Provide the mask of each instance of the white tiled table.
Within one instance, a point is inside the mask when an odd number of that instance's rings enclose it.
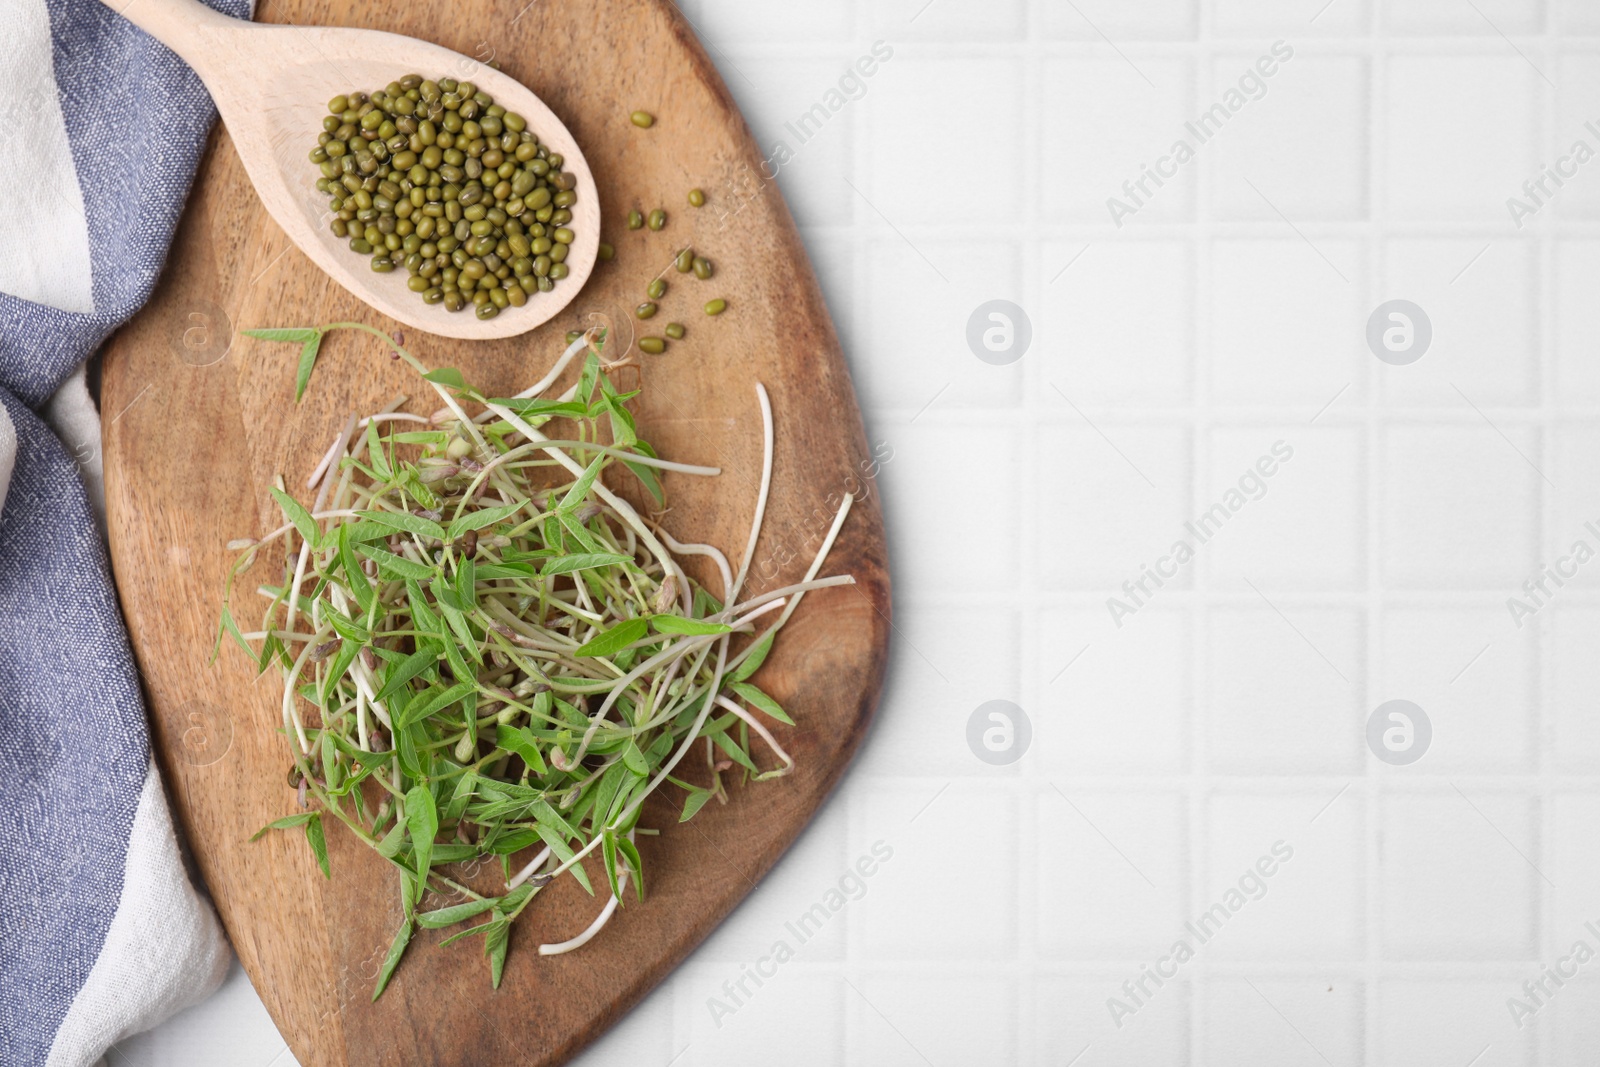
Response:
[[[1505,202],[1600,121],[1600,4],[1590,0],[1068,0],[696,0],[685,4],[764,146],[774,144],[879,39],[894,55],[783,169],[781,178],[836,316],[874,440],[893,450],[881,478],[896,568],[898,639],[879,724],[850,778],[787,860],[678,973],[581,1061],[594,1064],[1113,1064],[1544,1065],[1592,1063],[1600,1030],[1600,958],[1517,1027],[1506,1001],[1564,956],[1600,913],[1599,562],[1590,562],[1519,630],[1505,602],[1600,520],[1600,160],[1585,167],[1519,231]],[[218,997],[113,1054],[117,1064],[284,1066],[293,1062],[238,971]],[[1118,230],[1106,206],[1280,39],[1294,56]],[[1294,455],[1119,629],[1105,605],[1281,440]],[[878,840],[894,855],[752,998],[720,1017],[711,1004]],[[1115,1025],[1107,1001],[1152,966],[1280,840],[1294,852],[1195,954]],[[1421,704],[1434,724],[1432,747],[1416,765],[1391,768],[1367,751],[1368,713],[1397,696]],[[1016,700],[1032,719],[1032,747],[1014,766],[989,767],[967,750],[967,716],[989,699]],[[1380,363],[1364,341],[1369,313],[1400,296],[1430,316],[1434,346],[1410,367]],[[1026,309],[1033,347],[1009,367],[981,363],[965,342],[968,315],[995,297]]]

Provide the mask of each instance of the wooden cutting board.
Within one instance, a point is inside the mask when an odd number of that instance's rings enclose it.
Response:
[[[603,1032],[673,968],[754,886],[801,831],[861,743],[881,689],[889,630],[889,584],[873,463],[839,345],[794,226],[743,120],[688,24],[664,0],[543,0],[485,3],[263,0],[262,21],[365,26],[429,39],[468,55],[494,59],[551,105],[584,147],[600,185],[605,239],[618,248],[564,315],[524,337],[482,344],[409,333],[406,344],[431,366],[454,365],[494,396],[536,381],[562,348],[564,333],[606,315],[629,341],[645,286],[687,242],[717,264],[710,282],[671,272],[660,318],[685,322],[689,336],[660,356],[643,356],[640,429],[667,457],[724,468],[717,480],[667,474],[668,526],[678,538],[715,542],[737,561],[751,517],[762,457],[756,381],[771,390],[777,430],[774,489],[753,571],[756,591],[799,579],[846,491],[860,497],[823,573],[854,573],[859,585],[810,594],[757,679],[793,712],[799,726],[777,731],[799,764],[792,776],[742,787],[683,826],[663,789],[641,823],[662,831],[641,841],[648,893],[581,951],[541,959],[535,946],[573,936],[590,922],[600,903],[563,878],[518,920],[502,988],[494,992],[476,942],[439,948],[440,933],[419,932],[385,997],[371,1004],[372,979],[402,915],[396,880],[387,865],[335,826],[329,832],[334,880],[323,880],[298,834],[248,839],[265,822],[296,810],[278,718],[278,675],[257,678],[236,648],[210,662],[230,538],[258,536],[280,522],[267,490],[279,472],[296,489],[351,413],[373,411],[400,393],[418,398],[408,410],[432,411],[413,377],[370,339],[348,331],[329,336],[305,402],[293,403],[293,348],[236,336],[234,330],[358,319],[390,327],[312,267],[259,208],[223,128],[215,132],[163,277],[150,305],[106,346],[102,400],[110,541],[116,577],[148,697],[154,746],[184,832],[239,956],[296,1057],[307,1067],[412,1064],[560,1063]],[[664,232],[626,230],[627,211],[663,206],[671,217]],[[631,126],[627,115],[643,107],[659,118],[650,131]],[[699,310],[714,295],[731,304],[719,319]],[[272,565],[257,563],[244,588],[272,579]],[[710,201],[697,211],[685,199],[697,185]]]

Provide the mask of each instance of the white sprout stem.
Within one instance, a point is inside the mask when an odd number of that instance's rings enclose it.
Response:
[[[834,544],[853,503],[853,495],[847,493],[844,498],[831,526],[805,576],[804,582],[813,581]],[[795,594],[775,625],[781,627],[797,608],[804,595],[803,591]],[[854,581],[852,576],[850,584]]]
[[[313,471],[306,484],[307,489],[316,488],[325,473],[337,460],[339,454],[343,452],[356,428],[357,417],[352,416],[345,428],[335,439]]]
[[[675,553],[682,555],[703,555],[712,558],[718,566],[722,578],[724,601],[728,598],[733,582],[730,566],[725,555],[714,546],[707,544],[679,542],[663,529],[661,533],[664,543]],[[689,614],[692,601],[686,585],[681,593],[685,607],[685,614]]]
[[[356,704],[358,739],[359,747],[365,751],[371,751],[369,735],[367,711],[367,698],[365,692],[357,685],[357,699]]]
[[[413,422],[428,425],[433,421],[427,417],[406,413],[386,411],[360,418],[353,430],[365,429],[370,423],[382,421],[396,421]],[[336,439],[327,452],[309,477],[306,484],[307,489],[315,488],[325,473],[337,463],[336,454],[340,447],[340,439]],[[348,444],[348,436],[344,443]]]
[[[516,395],[517,399],[528,399],[536,397],[557,380],[571,361],[578,353],[587,349],[590,343],[587,331],[569,345],[545,377]]]
[[[520,871],[511,879],[507,883],[506,887],[508,892],[515,889],[532,876],[541,865],[547,860],[551,853],[551,849],[546,846]]]
[[[308,562],[311,547],[309,541],[302,540],[301,548],[293,575],[293,580],[287,592],[287,599],[285,629],[292,633],[295,629],[294,625],[300,590]]]
[[[772,411],[769,397],[763,383],[757,382],[756,388],[763,421],[763,468],[759,491],[745,552],[737,577],[725,596],[725,601],[732,602],[742,588],[754,556],[764,518],[771,482],[774,448],[774,433]]]
[[[613,894],[594,921],[581,933],[568,941],[550,944],[541,944],[538,951],[541,956],[561,954],[581,947],[599,933],[608,922],[619,906],[618,894]],[[629,872],[625,866],[618,876],[618,893],[626,891]],[[629,833],[628,840],[633,841],[633,834]]]
[[[309,642],[294,663],[284,685],[282,708],[283,719],[286,731],[292,724],[303,755],[310,755],[309,743],[298,711],[294,703],[295,683],[315,645]]]
[[[851,508],[854,496],[846,494],[831,526],[806,574],[805,581],[799,585],[806,586],[815,581],[815,577],[826,559]],[[784,626],[802,599],[806,590],[802,588],[794,592],[783,612],[769,629],[768,633],[775,632]],[[735,666],[745,661],[759,645],[759,640],[746,647],[735,659]],[[846,574],[847,581],[822,580],[828,584],[854,584],[854,577]],[[773,594],[782,594],[785,590],[774,590]],[[756,602],[762,598],[753,598]]]
[[[794,767],[794,761],[779,744],[765,726],[737,703],[724,696],[719,694],[717,698],[718,703],[735,714],[760,736],[784,765],[781,769],[757,775],[758,778],[778,777],[788,774]]]
[[[762,604],[790,596],[797,596],[806,592],[824,588],[855,584],[855,577],[850,574],[843,574],[798,583],[773,590],[759,595],[728,609],[728,613],[736,614]]]
[[[364,513],[351,509],[334,509],[328,510],[311,512],[311,517],[315,520],[344,517],[358,518]],[[253,545],[247,547],[259,550],[263,546],[295,529],[292,523],[287,523],[265,535]]]

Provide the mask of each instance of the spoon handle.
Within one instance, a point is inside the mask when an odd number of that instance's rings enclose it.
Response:
[[[173,50],[215,91],[210,71],[217,62],[224,62],[237,46],[234,40],[240,30],[253,24],[222,15],[196,0],[102,0],[106,5]]]

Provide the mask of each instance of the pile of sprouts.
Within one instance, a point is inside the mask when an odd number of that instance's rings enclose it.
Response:
[[[230,543],[241,554],[229,575],[220,625],[264,672],[276,665],[283,675],[282,720],[300,810],[262,829],[302,829],[325,876],[330,876],[323,820],[331,816],[390,862],[398,873],[405,917],[377,977],[374,999],[381,995],[417,928],[465,927],[444,943],[482,936],[494,986],[500,985],[512,924],[543,888],[565,873],[595,894],[584,860],[596,852],[610,893],[590,925],[563,942],[539,945],[542,956],[574,950],[594,937],[622,904],[629,881],[642,901],[644,880],[636,838],[645,800],[665,784],[683,791],[680,822],[726,794],[725,775],[773,779],[794,767],[766,720],[793,725],[782,706],[750,680],[808,590],[853,583],[849,575],[817,577],[851,506],[847,496],[802,582],[742,597],[759,536],[772,476],[774,422],[766,390],[756,385],[764,438],[763,467],[750,532],[736,573],[718,547],[680,541],[608,486],[607,481],[632,478],[663,508],[661,472],[714,477],[718,469],[662,460],[643,439],[611,375],[632,360],[605,361],[603,330],[592,330],[573,341],[541,380],[514,398],[487,398],[451,368],[429,371],[393,337],[362,324],[344,323],[311,329],[247,331],[254,337],[302,344],[298,392],[303,392],[326,332],[359,328],[382,339],[436,390],[445,407],[431,416],[400,412],[403,397],[367,417],[351,417],[305,485],[316,494],[309,509],[279,486],[271,491],[286,521],[264,537]],[[258,628],[246,632],[231,609],[235,578],[269,551],[284,561],[283,579],[257,589],[267,603]],[[686,575],[679,556],[708,556],[719,582],[710,590]],[[486,867],[496,872],[496,891],[481,894],[466,882]],[[558,396],[545,395],[581,355],[578,381]],[[704,752],[704,772],[679,767],[696,746]],[[735,654],[732,636],[751,636]]]

